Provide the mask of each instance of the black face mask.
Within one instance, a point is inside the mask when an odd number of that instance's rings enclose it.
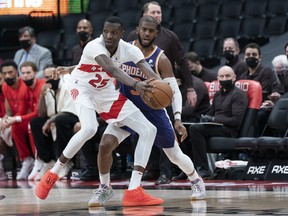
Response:
[[[0,93],[2,93],[2,84],[0,87]]]
[[[12,86],[16,81],[16,78],[8,78],[4,79],[8,86]]]
[[[89,34],[88,33],[84,31],[80,31],[79,33],[78,31],[78,35],[79,39],[83,42],[86,42],[88,40],[89,36]]]
[[[229,50],[225,50],[223,53],[224,56],[226,60],[230,62],[233,61],[233,60],[235,56],[234,55],[234,51]]]
[[[245,60],[248,67],[252,68],[256,68],[258,66],[259,60],[257,58],[253,57],[248,57],[250,58],[246,58],[246,60]]]
[[[29,86],[33,85],[34,81],[34,78],[33,78],[29,80],[23,80],[26,85],[26,86],[31,87]]]
[[[52,79],[48,80],[45,82],[51,84],[51,89],[55,91],[59,88],[58,87],[60,79],[54,80],[55,79]]]
[[[220,84],[222,88],[227,90],[231,89],[234,85],[233,80],[232,82],[232,78],[231,80],[223,80],[219,81]]]
[[[31,40],[20,40],[19,43],[20,41],[20,46],[24,49],[28,49],[31,45],[32,44]]]

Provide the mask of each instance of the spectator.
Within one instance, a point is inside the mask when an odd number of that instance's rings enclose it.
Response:
[[[72,49],[72,63],[73,65],[77,65],[80,60],[83,50],[87,43],[91,41],[92,40],[93,28],[91,22],[86,19],[81,19],[78,23],[77,25],[76,32],[78,34],[79,38],[79,44],[75,45]]]
[[[276,75],[272,70],[270,67],[263,66],[261,63],[261,52],[260,47],[258,44],[254,43],[250,43],[245,46],[244,51],[244,58],[248,68],[248,70],[244,73],[239,76],[238,79],[243,79],[254,80],[260,82],[261,86],[262,86],[263,100],[267,100],[269,95],[274,92],[278,92],[279,90],[279,83]]]
[[[185,52],[178,37],[175,33],[164,27],[160,25],[159,31],[154,43],[165,52],[165,54],[171,62],[173,71],[175,71],[176,63],[180,67],[184,77],[183,81],[186,88],[188,88],[187,95],[188,102],[194,106],[195,106],[197,100],[197,96],[195,91],[194,91],[192,79],[188,65],[187,59],[185,57]],[[162,18],[162,14],[161,7],[159,3],[155,1],[147,2],[143,7],[143,16],[147,16],[147,15],[151,16],[155,18],[159,21],[159,24],[161,24]],[[127,41],[131,41],[137,39],[136,30],[130,32],[127,38]]]
[[[193,52],[189,52],[185,54],[187,55],[186,56],[188,63],[190,71],[193,75],[199,78],[203,81],[210,82],[217,79],[217,76],[215,72],[206,68],[201,65],[200,58],[197,53]],[[196,93],[198,97],[197,90],[196,92]]]
[[[42,128],[45,123],[51,116],[56,114],[57,110],[57,103],[58,99],[63,100],[65,98],[59,98],[60,89],[58,88],[60,79],[58,75],[55,72],[56,66],[52,65],[48,65],[44,70],[44,77],[46,84],[42,88],[38,105],[38,111],[39,117],[33,118],[30,122],[31,130],[37,152],[33,169],[32,170],[28,177],[28,180],[40,180],[43,174],[44,173],[55,164],[55,160],[53,140],[51,133],[42,133]]]
[[[26,180],[31,171],[33,167],[34,160],[35,150],[34,142],[32,136],[29,137],[28,126],[31,119],[38,116],[38,103],[40,96],[42,87],[45,83],[45,80],[39,79],[36,78],[37,68],[36,64],[28,61],[23,63],[20,68],[22,76],[21,77],[27,88],[26,94],[21,97],[20,100],[18,113],[13,116],[9,116],[6,120],[7,126],[11,126],[12,136],[14,142],[22,162],[22,167],[16,178],[18,180]],[[30,142],[26,140],[30,137]],[[25,112],[19,112],[23,110]]]
[[[279,55],[275,57],[274,57],[272,61],[273,69],[276,74],[279,81],[279,92],[281,95],[287,92],[288,90],[288,61],[286,55]],[[271,101],[274,103],[277,101]],[[271,95],[270,96],[271,98]]]
[[[24,83],[22,79],[19,79],[18,74],[18,67],[16,63],[12,60],[5,60],[2,64],[0,69],[3,76],[5,82],[2,86],[2,92],[4,96],[5,100],[5,112],[6,110],[5,116],[1,119],[0,123],[1,147],[1,154],[3,154],[7,148],[7,146],[13,146],[11,130],[11,126],[7,125],[7,117],[21,114],[25,114],[25,110],[20,110],[19,105],[24,101],[25,95],[27,91],[27,87]],[[5,177],[7,175],[4,175],[4,179]]]
[[[247,71],[247,66],[245,62],[241,60],[240,60],[239,56],[240,50],[238,41],[234,38],[225,38],[223,44],[223,53],[224,57],[226,60],[225,65],[232,67],[232,68],[235,72],[236,76],[236,79],[239,80],[240,75]]]
[[[42,78],[44,77],[43,72],[43,70],[47,65],[52,64],[53,60],[52,59],[52,55],[50,50],[37,44],[36,42],[35,31],[32,27],[28,26],[26,26],[19,29],[19,41],[22,48],[20,49],[15,53],[14,60],[18,66],[19,72],[19,76],[21,76],[21,72],[20,68],[23,62],[30,61],[35,63],[38,69],[38,72],[36,76],[38,78]]]
[[[222,87],[215,95],[210,109],[207,114],[201,117],[201,122],[211,122],[211,124],[194,124],[189,127],[189,131],[190,139],[192,147],[192,159],[194,163],[197,168],[199,175],[204,178],[210,176],[211,172],[209,169],[207,157],[206,153],[207,143],[206,143],[208,138],[217,136],[226,137],[237,137],[248,106],[248,100],[246,94],[235,86],[236,75],[231,67],[227,66],[222,66],[218,71],[218,75],[217,79]],[[218,123],[222,125],[216,125],[213,123]]]
[[[277,92],[274,92],[267,96],[267,99],[263,101],[259,112],[258,113],[258,125],[256,129],[257,129],[258,136],[262,135],[263,131],[264,128],[267,123],[271,110],[272,109],[274,105],[283,94],[287,92],[288,88],[288,76],[287,72],[288,68],[288,61],[286,55],[279,55],[275,57],[272,59],[273,71],[276,75],[278,80],[278,85]],[[266,135],[272,131],[268,128],[269,129],[265,131]]]
[[[259,110],[257,120],[258,121],[256,129],[256,137],[261,135],[270,113],[271,107],[267,107],[266,101],[269,101],[269,97],[274,96],[280,98],[279,90],[280,90],[279,86],[279,82],[276,75],[270,67],[263,66],[261,63],[261,53],[260,46],[255,43],[250,43],[245,46],[244,51],[244,58],[246,63],[248,67],[247,71],[239,76],[239,79],[243,79],[254,80],[260,82],[262,89],[262,99],[264,103],[262,104],[262,108]]]

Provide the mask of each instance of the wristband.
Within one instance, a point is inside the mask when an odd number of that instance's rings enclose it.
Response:
[[[174,119],[176,120],[180,120],[181,122],[181,113],[179,112],[175,112],[174,115]]]
[[[21,116],[15,116],[16,122],[22,122],[22,120]]]

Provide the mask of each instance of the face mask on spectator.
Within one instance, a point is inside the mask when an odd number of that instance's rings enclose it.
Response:
[[[29,40],[20,40],[19,43],[20,41],[20,46],[24,49],[26,49],[30,47],[31,45],[31,40],[27,39]]]
[[[229,62],[233,61],[233,60],[235,56],[234,55],[234,51],[230,50],[225,50],[223,53],[224,56],[226,60],[230,61]]]
[[[6,82],[8,86],[12,86],[16,81],[16,78],[6,78],[5,81]]]
[[[83,42],[86,42],[88,40],[89,36],[89,34],[88,33],[84,31],[79,31],[81,32],[78,32],[79,39]]]
[[[51,89],[55,91],[59,88],[58,87],[60,79],[54,80],[55,79],[52,79],[48,80],[45,82],[51,84]]]
[[[233,79],[229,80],[220,80],[219,82],[222,88],[227,90],[230,89],[234,86],[234,84],[232,80]]]
[[[25,84],[29,87],[34,83],[34,78],[33,78],[29,80],[23,80]]]
[[[249,58],[245,58],[247,59],[245,60],[248,67],[252,68],[256,68],[259,62],[259,60],[257,58],[253,57],[247,57]]]

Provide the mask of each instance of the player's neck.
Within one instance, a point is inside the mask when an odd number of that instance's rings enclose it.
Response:
[[[135,45],[141,50],[144,56],[147,56],[148,55],[154,50],[155,46],[154,44],[153,46],[153,44],[148,47],[145,47],[140,44],[139,41],[135,41]]]

